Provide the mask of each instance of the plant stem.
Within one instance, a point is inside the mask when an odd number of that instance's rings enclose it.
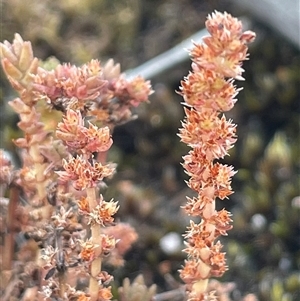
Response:
[[[45,169],[45,165],[43,164],[44,160],[43,156],[40,153],[39,144],[37,143],[33,143],[35,144],[31,144],[28,152],[34,163],[34,167],[36,174],[36,188],[37,194],[39,198],[39,203],[41,203],[44,205],[48,204],[47,203],[46,196],[46,188],[45,190],[46,182],[46,177],[44,173]],[[36,116],[40,116],[37,113]],[[34,137],[35,134],[31,135]]]
[[[89,292],[91,297],[91,301],[96,301],[98,298],[99,285],[96,279],[96,278],[99,274],[101,272],[101,268],[102,260],[100,256],[101,252],[101,241],[100,237],[101,233],[101,227],[100,225],[95,223],[96,224],[91,225],[91,239],[92,243],[99,246],[95,249],[95,255],[96,259],[91,263],[91,267],[90,274],[91,274],[89,286]],[[94,188],[89,188],[85,191],[87,192],[87,197],[89,201],[89,205],[91,212],[98,205],[96,195],[96,189]]]

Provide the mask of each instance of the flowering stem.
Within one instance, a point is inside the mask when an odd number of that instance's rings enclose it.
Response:
[[[20,96],[9,103],[20,117],[19,127],[24,133],[24,137],[14,140],[17,147],[23,150],[22,155],[23,168],[16,175],[16,181],[28,203],[22,207],[20,224],[28,235],[39,242],[43,250],[36,245],[34,249],[38,265],[43,264],[42,273],[46,273],[39,292],[44,299],[74,299],[74,289],[68,284],[74,280],[69,273],[65,273],[65,268],[71,264],[80,268],[81,263],[85,273],[89,274],[89,292],[76,292],[75,296],[91,301],[112,299],[110,283],[112,277],[106,272],[101,272],[102,254],[109,254],[115,247],[117,240],[114,236],[103,233],[101,227],[112,224],[114,220],[113,216],[119,208],[116,201],[104,202],[102,195],[98,196],[98,188],[106,177],[112,176],[115,170],[114,164],[105,163],[108,149],[113,145],[110,128],[133,119],[131,109],[148,100],[148,96],[153,92],[150,83],[139,77],[128,81],[120,72],[120,66],[111,60],[103,67],[97,59],[78,67],[68,64],[59,64],[53,69],[49,71],[40,66],[38,59],[34,58],[30,42],[24,42],[17,33],[12,44],[6,41],[0,44],[0,53],[3,68],[10,82]],[[5,242],[5,267],[11,268],[13,244],[13,234],[12,229]],[[86,219],[79,219],[76,213],[81,214],[87,217],[90,229],[90,237],[84,241],[77,238],[82,237],[75,229],[82,229],[80,223]],[[15,217],[18,196],[12,194],[9,209],[8,226],[12,228],[11,217]],[[49,121],[48,108],[59,111],[63,112],[62,121],[57,124],[56,132],[53,131],[57,119]],[[0,167],[6,171],[5,183],[10,184],[12,169],[8,166]],[[78,255],[75,241],[81,241],[81,251]],[[76,190],[81,196],[85,191],[87,196],[78,200]],[[78,211],[73,210],[74,200],[78,201]],[[25,294],[23,300],[34,299]],[[99,121],[100,128],[91,122]],[[30,262],[26,262],[30,267],[29,271],[33,270]],[[55,249],[53,237],[56,233],[56,238]],[[35,290],[27,290],[29,296]],[[76,262],[76,257],[80,257],[81,261]],[[92,155],[99,154],[96,160]],[[76,191],[71,190],[71,184]]]
[[[208,282],[211,277],[221,277],[228,268],[226,264],[225,252],[221,252],[223,247],[218,239],[222,235],[227,235],[227,231],[232,228],[231,213],[224,209],[216,211],[216,199],[224,200],[232,193],[231,184],[231,179],[234,174],[233,167],[217,162],[228,154],[229,149],[233,147],[236,140],[236,127],[231,120],[227,120],[223,113],[232,109],[236,101],[235,97],[239,90],[233,85],[234,79],[242,80],[242,73],[241,62],[247,59],[247,43],[253,41],[255,34],[249,31],[243,33],[241,22],[227,13],[214,12],[205,23],[210,36],[203,38],[204,44],[195,44],[191,51],[192,61],[192,70],[189,74],[181,83],[181,94],[184,99],[184,110],[186,116],[179,134],[181,141],[187,144],[191,149],[187,155],[183,157],[184,161],[183,166],[189,177],[188,186],[198,194],[195,198],[187,198],[187,204],[183,207],[189,216],[197,216],[201,218],[200,223],[191,222],[184,236],[187,247],[183,251],[189,255],[180,273],[181,277],[187,285],[188,295],[188,301],[216,300],[213,292],[208,292]]]
[[[91,266],[91,275],[89,285],[89,292],[91,297],[91,301],[96,301],[98,297],[99,286],[97,281],[96,279],[97,275],[101,272],[101,268],[102,260],[100,256],[101,252],[101,241],[100,237],[101,233],[101,226],[97,223],[95,223],[91,225],[91,242],[98,246],[95,250],[95,254],[96,258],[92,261]],[[93,210],[98,205],[96,195],[96,188],[86,188],[87,198],[89,202],[89,206],[90,210]]]

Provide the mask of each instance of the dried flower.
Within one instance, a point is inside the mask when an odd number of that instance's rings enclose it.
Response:
[[[198,68],[194,63],[194,72],[190,72],[183,82],[181,81],[180,93],[183,97],[187,105],[193,107],[197,110],[201,108],[211,108],[217,111],[222,111],[224,112],[229,110],[233,107],[236,100],[233,98],[237,91],[234,86],[232,80],[225,80],[224,78],[220,78],[217,73],[210,70]],[[209,93],[206,91],[210,91]]]
[[[95,258],[96,254],[95,256],[95,249],[100,246],[95,244],[90,241],[92,240],[88,240],[84,242],[81,242],[81,251],[79,255],[81,259],[88,262],[92,262]]]
[[[104,287],[99,289],[98,298],[99,301],[107,301],[111,300],[111,299],[113,296],[111,291],[111,287],[105,288]]]
[[[90,211],[88,199],[85,197],[81,197],[81,199],[79,200],[77,204],[78,204],[79,213],[82,214],[88,214]]]
[[[112,143],[113,143],[111,138],[109,129],[107,126],[102,128],[97,128],[99,127],[95,126],[89,122],[89,127],[86,132],[87,141],[88,141],[86,146],[85,149],[91,153],[96,152],[105,152],[111,147]]]
[[[114,173],[114,168],[109,165],[103,165],[99,162],[94,162],[93,165],[81,156],[77,156],[77,158],[70,157],[68,161],[64,158],[62,164],[65,170],[66,171],[58,171],[56,172],[59,176],[60,181],[64,182],[73,181],[74,188],[78,190],[82,190],[88,188],[96,187],[96,185],[106,177],[110,176]]]
[[[217,11],[210,16],[206,22],[206,26],[211,36],[203,38],[205,45],[195,45],[195,48],[191,52],[191,54],[195,63],[205,69],[211,70],[222,75],[223,76],[242,80],[241,74],[244,71],[241,67],[240,62],[247,59],[247,47],[245,44],[254,40],[255,34],[249,31],[246,34],[242,32],[242,25],[240,21],[227,13],[221,13]]]
[[[84,121],[80,112],[81,111],[67,110],[63,117],[63,118],[62,122],[59,122],[57,127],[56,134],[57,137],[67,143],[67,144],[75,140],[77,144],[78,143],[80,142],[83,146],[87,143],[86,142],[85,136],[83,132],[83,129],[85,129],[84,125]],[[82,146],[80,145],[76,147],[73,146],[73,148],[81,148]],[[68,146],[72,146],[72,143],[71,145]]]
[[[57,127],[56,134],[57,138],[62,139],[66,144],[66,145],[75,150],[83,153],[87,152],[91,153],[96,152],[104,152],[108,150],[112,145],[112,141],[108,127],[99,128],[90,122],[89,123],[89,128],[84,127],[84,121],[80,112],[80,111],[67,110],[67,111],[63,118],[63,121],[59,123]]]
[[[79,67],[68,64],[58,65],[53,71],[48,71],[41,68],[38,69],[38,73],[35,79],[34,87],[37,98],[46,98],[48,102],[54,106],[59,107],[61,99],[71,100],[69,99],[75,98],[78,102],[77,107],[84,106],[84,101],[93,100],[99,96],[101,91],[107,83],[102,77],[100,62],[96,60],[92,60],[92,61]],[[65,108],[62,108],[63,111],[69,107],[68,102]]]
[[[226,120],[225,115],[218,119],[218,112],[213,110],[209,110],[197,111],[192,109],[190,110],[185,108],[186,118],[182,129],[180,129],[179,137],[181,138],[181,141],[194,148],[197,147],[197,151],[209,160],[213,158],[223,158],[236,141],[236,134],[235,136],[236,127],[230,120]]]
[[[68,221],[73,215],[72,208],[68,209],[70,210],[64,210],[66,209],[62,206],[61,206],[56,214],[52,216],[53,223],[56,229],[57,228],[66,228],[69,222]]]
[[[117,202],[111,202],[113,201],[108,202],[104,201],[101,195],[101,200],[99,205],[95,207],[95,209],[91,212],[89,216],[91,217],[91,222],[95,222],[103,226],[107,225],[112,224],[114,220],[113,215],[118,211],[119,207]]]
[[[55,257],[57,253],[58,250],[53,248],[52,246],[47,246],[47,247],[43,249],[42,253],[41,258],[45,263],[43,267],[47,270],[54,266],[55,266]]]
[[[191,259],[187,261],[186,260],[184,267],[180,272],[180,276],[184,281],[186,283],[194,283],[198,281],[200,279],[207,279],[210,273],[211,269],[211,267],[200,259]]]

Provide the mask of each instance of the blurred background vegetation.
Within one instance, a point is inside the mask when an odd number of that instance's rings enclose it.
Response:
[[[52,55],[60,61],[80,65],[95,57],[105,63],[110,57],[121,64],[122,70],[129,70],[169,49],[204,27],[206,16],[215,10],[226,11],[236,16],[246,15],[252,22],[251,27],[257,34],[257,40],[250,48],[250,60],[244,64],[246,82],[236,84],[245,88],[240,93],[236,107],[228,115],[238,126],[239,139],[230,156],[224,160],[239,170],[233,181],[235,193],[230,199],[220,204],[233,212],[234,228],[223,241],[228,257],[229,270],[221,281],[235,281],[236,287],[232,294],[232,299],[237,300],[247,292],[254,292],[261,301],[300,300],[300,191],[300,163],[299,150],[300,94],[300,55],[299,50],[247,13],[236,8],[230,1],[178,0],[85,0],[44,1],[1,0],[1,40],[12,41],[14,32],[20,33],[24,40],[31,40],[36,57],[45,60]],[[156,93],[151,96],[151,102],[138,109],[138,119],[115,129],[113,147],[109,158],[118,163],[118,173],[109,183],[105,196],[119,200],[121,207],[117,219],[131,223],[141,236],[126,257],[127,261],[125,266],[112,271],[118,285],[125,276],[133,279],[140,273],[144,274],[147,284],[156,283],[160,292],[171,289],[163,276],[168,273],[178,280],[177,270],[185,259],[180,247],[169,252],[162,242],[169,232],[183,233],[188,221],[180,209],[187,195],[191,195],[184,182],[186,178],[180,165],[181,157],[189,150],[179,142],[177,134],[183,114],[180,96],[175,93],[190,68],[191,62],[187,61],[150,80]],[[10,110],[6,103],[15,96],[1,70],[0,107],[1,147],[14,152],[14,145],[9,141],[19,135],[16,124],[18,119]]]

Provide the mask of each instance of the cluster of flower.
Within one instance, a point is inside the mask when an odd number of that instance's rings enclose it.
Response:
[[[19,203],[18,196],[9,202],[10,219],[15,227],[8,230],[12,233],[18,229],[35,242],[31,256],[23,258],[23,267],[29,280],[35,272],[42,275],[32,288],[26,290],[27,300],[51,298],[62,298],[66,300],[110,300],[112,296],[110,284],[112,277],[101,269],[102,256],[111,254],[110,263],[118,265],[123,263],[122,256],[137,237],[136,231],[128,225],[120,223],[115,226],[113,217],[119,208],[117,202],[106,202],[100,192],[104,178],[111,177],[115,170],[115,164],[106,162],[106,155],[113,142],[111,136],[114,126],[132,119],[132,108],[148,100],[148,96],[152,93],[150,83],[138,77],[128,81],[120,71],[120,66],[110,59],[103,68],[96,59],[80,67],[60,63],[49,71],[33,56],[30,42],[24,42],[17,33],[12,44],[6,41],[1,46],[2,66],[11,84],[20,96],[9,103],[20,118],[19,127],[25,136],[14,141],[20,151],[22,165],[20,169],[14,168],[1,150],[1,183],[25,199],[25,204]],[[4,265],[4,270],[12,270],[13,238],[10,234],[8,241],[4,247],[10,256]],[[85,282],[88,289],[84,291],[75,290],[79,280]],[[52,115],[51,121],[46,119],[47,113]],[[26,242],[20,249],[29,248]],[[117,244],[122,236],[122,243]]]

